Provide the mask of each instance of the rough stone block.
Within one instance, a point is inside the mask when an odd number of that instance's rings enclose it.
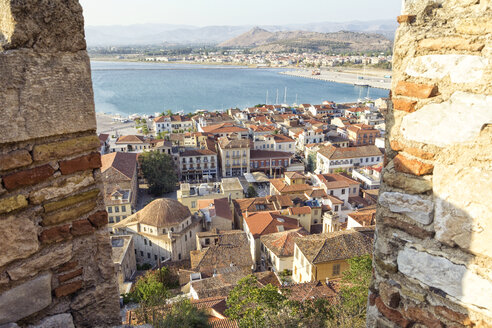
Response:
[[[59,276],[58,277],[59,282],[61,283],[65,282],[74,278],[82,275],[83,273],[83,268],[80,268],[76,270]]]
[[[479,254],[489,257],[492,252],[492,205],[490,201],[490,192],[492,184],[492,171],[488,168],[470,167],[468,160],[474,153],[469,154],[464,149],[459,155],[463,162],[452,165],[439,165],[436,169],[434,176],[435,221],[436,239],[445,244],[459,247],[474,254]],[[481,148],[482,151],[487,152],[486,148]],[[490,144],[486,145],[490,148]]]
[[[58,298],[66,296],[74,293],[81,289],[83,285],[83,282],[79,280],[74,282],[63,285],[60,286],[55,289],[55,294]]]
[[[401,230],[413,236],[423,239],[427,238],[431,238],[435,235],[433,231],[428,231],[417,226],[408,223],[403,221],[388,217],[383,217],[381,220],[384,226],[393,228]]]
[[[412,82],[400,81],[397,85],[394,91],[395,95],[411,97],[424,99],[429,98],[436,95],[437,91],[437,87],[433,85],[413,83]]]
[[[95,198],[99,195],[100,191],[99,189],[94,189],[89,191],[66,198],[55,202],[44,204],[44,208],[46,212],[50,212],[54,211],[74,205],[81,202],[89,200]]]
[[[75,328],[72,315],[68,313],[64,313],[45,318],[35,325],[31,325],[27,327],[29,328]]]
[[[58,226],[53,228],[47,229],[42,232],[40,236],[40,239],[43,244],[48,244],[58,242],[69,239],[73,236],[70,233],[70,225],[64,225],[62,226]]]
[[[385,172],[383,176],[383,180],[386,184],[395,188],[404,189],[407,193],[416,194],[420,194],[432,190],[432,180],[428,176],[424,177],[418,177],[407,175],[401,173],[397,173]]]
[[[99,228],[106,226],[108,223],[108,214],[105,210],[103,211],[99,211],[93,214],[88,218],[91,223],[94,227]]]
[[[48,249],[43,249],[36,257],[32,257],[22,262],[14,267],[9,268],[7,272],[12,280],[19,280],[37,275],[41,271],[58,266],[70,260],[72,256],[72,243],[64,243]]]
[[[91,153],[90,155],[86,155],[70,160],[59,162],[60,166],[60,170],[64,175],[69,174],[80,171],[84,171],[86,170],[100,168],[102,164],[101,163],[101,157],[100,153]]]
[[[383,282],[379,284],[379,291],[381,298],[381,299],[385,305],[389,307],[394,309],[398,308],[400,301],[400,296],[398,288],[395,287],[388,284],[384,282]]]
[[[399,98],[394,98],[392,99],[393,103],[393,106],[395,110],[399,110],[411,113],[415,111],[415,106],[417,103],[417,101],[408,100]]]
[[[78,265],[78,261],[70,261],[72,262],[68,262],[59,267],[56,272],[59,273],[69,271],[75,269]]]
[[[434,203],[429,197],[413,195],[410,195],[398,192],[383,192],[379,197],[379,201],[380,205],[387,207],[393,212],[398,213],[402,213],[406,215],[410,218],[424,225],[429,225],[432,221],[432,215]]]
[[[469,18],[460,20],[456,23],[456,31],[459,33],[474,35],[483,35],[488,33],[492,33],[492,23],[488,17],[477,17],[473,18]]]
[[[377,297],[375,301],[376,306],[383,316],[402,327],[403,328],[409,327],[411,323],[412,322],[403,317],[401,313],[399,311],[389,308],[385,305],[381,299],[381,297]]]
[[[420,176],[430,174],[433,172],[434,165],[422,162],[418,160],[408,158],[402,154],[398,154],[393,160],[394,164],[394,167],[396,171],[415,175]]]
[[[455,264],[447,259],[409,248],[406,248],[398,253],[397,260],[399,271],[407,276],[417,280],[430,287],[439,289],[451,296],[466,304],[471,304],[485,308],[492,308],[492,282],[483,278],[468,270],[465,266]]]
[[[446,307],[442,306],[435,306],[434,308],[433,306],[434,313],[451,321],[467,326],[472,326],[472,323],[468,315],[454,311]]]
[[[424,151],[422,149],[411,147],[409,147],[404,149],[404,152],[416,157],[419,157],[425,160],[433,160],[435,155],[432,153]]]
[[[448,49],[470,51],[480,51],[484,48],[485,44],[481,42],[474,43],[468,39],[463,38],[459,37],[445,37],[441,38],[432,38],[421,40],[419,43],[419,47],[423,49],[434,50],[439,50]]]
[[[91,200],[91,201],[86,202],[71,208],[57,212],[52,213],[50,214],[44,215],[42,223],[43,226],[46,226],[58,224],[76,219],[89,212],[97,206],[96,202]]]
[[[49,164],[30,169],[10,174],[3,177],[3,182],[6,189],[10,191],[20,188],[36,184],[41,182],[47,179],[52,176],[55,171]]]
[[[24,195],[18,195],[16,196],[9,197],[1,199],[0,200],[0,214],[8,213],[13,211],[27,207],[28,203]]]
[[[90,77],[90,63],[87,53],[83,51],[72,53],[63,52],[49,53],[38,53],[30,49],[23,49],[6,52],[0,52],[0,67],[4,68],[0,77],[0,101],[4,117],[9,117],[9,120],[0,120],[0,137],[1,143],[19,142],[32,139],[96,129],[92,83]],[[43,7],[39,4],[31,4],[31,8]],[[61,118],[64,124],[59,124]],[[56,20],[62,19],[58,16]]]
[[[455,92],[448,101],[438,104],[427,104],[417,111],[403,117],[400,129],[403,136],[406,139],[423,143],[432,144],[440,147],[444,147],[451,144],[465,142],[476,138],[479,134],[483,125],[492,122],[492,96],[479,95],[462,92]]]
[[[411,298],[420,302],[423,303],[426,301],[426,295],[422,293],[418,292],[411,288],[411,286],[407,287],[408,286],[403,285],[401,289],[401,294],[407,297]]]
[[[83,219],[81,220],[73,221],[71,231],[72,235],[77,236],[79,236],[94,233],[95,229],[87,219]]]
[[[45,274],[0,294],[0,324],[15,322],[39,311],[50,305],[52,301],[51,292],[51,274]]]
[[[87,151],[93,150],[97,150],[100,146],[100,139],[95,135],[66,140],[64,141],[40,145],[36,145],[33,150],[33,157],[35,161],[45,161],[53,159],[58,159],[62,158]]]
[[[12,169],[26,166],[32,164],[32,159],[30,153],[26,150],[19,150],[15,151],[0,155],[0,171],[3,171]]]
[[[36,225],[30,220],[24,217],[9,216],[1,221],[2,227],[0,230],[0,267],[14,260],[26,258],[39,250],[39,243],[37,237],[38,233]]]
[[[480,81],[489,62],[488,59],[480,56],[447,54],[448,55],[429,55],[416,57],[411,59],[405,71],[409,76],[433,79],[442,79],[449,75],[452,83],[472,83]]]
[[[57,180],[51,185],[46,187],[39,190],[34,191],[30,193],[29,198],[30,202],[34,204],[40,204],[45,201],[62,196],[71,194],[87,186],[94,184],[95,181],[93,176],[92,171],[85,171],[78,174],[67,178],[62,180]]]

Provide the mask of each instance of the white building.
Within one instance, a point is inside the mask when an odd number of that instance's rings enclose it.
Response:
[[[253,145],[254,143],[254,149],[257,150],[280,151],[285,152],[295,153],[295,140],[291,138],[284,135],[279,134],[275,135],[271,134],[269,135],[261,136],[257,136],[254,140]]]
[[[337,169],[341,169],[350,172],[354,169],[366,166],[373,166],[383,161],[383,155],[379,149],[373,145],[368,146],[364,146],[343,148],[339,148],[332,146],[323,147],[318,151],[316,161],[316,173],[332,173]]]

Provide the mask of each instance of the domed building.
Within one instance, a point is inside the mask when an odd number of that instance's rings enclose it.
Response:
[[[128,234],[133,236],[136,254],[136,259],[138,264],[148,263],[153,265],[166,261],[177,261],[190,258],[190,251],[195,250],[195,246],[196,240],[195,235],[202,230],[199,220],[193,216],[188,208],[176,200],[170,199],[157,199],[150,203],[141,210],[125,219],[113,225],[113,232],[116,234]]]

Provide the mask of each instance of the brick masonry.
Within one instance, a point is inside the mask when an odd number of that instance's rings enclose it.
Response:
[[[90,65],[84,38],[82,9],[77,0],[55,0],[47,2],[6,0],[0,2],[0,25],[2,29],[0,40],[0,105],[4,119],[0,124],[0,326],[50,326],[85,327],[112,327],[120,323],[119,312],[118,291],[111,257],[109,236],[106,230],[107,219],[101,191],[99,141],[95,133],[96,127]]]
[[[490,43],[492,28],[491,1],[467,0],[404,0],[395,41],[393,62],[392,103],[387,114],[386,158],[379,198],[374,256],[374,272],[368,302],[367,327],[492,327],[492,225],[492,203],[489,198],[492,190],[492,143],[492,54]]]

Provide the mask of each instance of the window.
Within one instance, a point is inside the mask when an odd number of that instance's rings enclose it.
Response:
[[[162,229],[164,230],[161,232],[165,234],[167,232],[166,229]]]
[[[127,206],[123,205],[121,207],[122,212],[126,212],[126,207]]]
[[[137,254],[137,250],[135,249],[134,248],[135,254]]]
[[[190,232],[189,230],[189,236],[191,239],[192,234],[191,230]]]
[[[340,274],[340,264],[337,264],[333,265],[333,275],[335,276]]]
[[[174,228],[173,227],[170,229],[172,231],[170,232],[174,232]]]
[[[119,207],[117,206],[113,207],[115,208],[115,213],[118,213],[119,211]]]
[[[151,258],[151,254],[149,253],[147,253],[147,257],[150,259]]]
[[[181,260],[181,253],[178,254],[178,259]]]
[[[144,239],[144,245],[147,245],[147,241],[148,240]]]
[[[342,189],[341,192],[341,194],[345,194],[345,189]]]
[[[149,239],[149,246],[152,246],[152,243]]]
[[[114,223],[114,218],[113,217],[109,217],[109,223]]]
[[[185,241],[187,241],[187,235],[185,235]]]
[[[334,209],[335,207],[335,211],[338,211],[338,205],[335,205]]]
[[[210,244],[210,240],[211,239],[207,238],[205,240],[205,245],[209,245]]]
[[[107,209],[108,213],[112,213],[112,207],[110,206],[109,205]]]
[[[140,251],[140,254],[143,258],[144,254],[143,251]]]
[[[192,201],[191,203],[191,207],[194,208],[196,207],[196,201]]]
[[[147,230],[146,227],[143,228],[144,232],[148,231]]]
[[[120,222],[120,216],[116,216],[116,221],[117,223]]]
[[[353,193],[356,193],[356,187],[353,188]]]
[[[154,255],[154,258],[156,262],[157,260],[157,255]]]
[[[334,191],[332,190],[330,190],[330,195],[332,195],[333,197]]]

